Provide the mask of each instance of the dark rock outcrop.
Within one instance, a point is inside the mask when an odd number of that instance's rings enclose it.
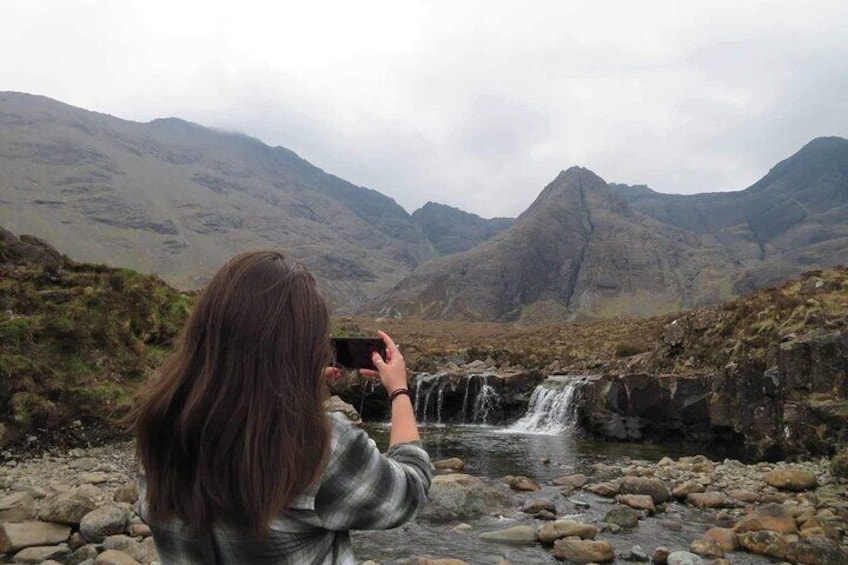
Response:
[[[594,434],[621,440],[667,439],[742,446],[748,458],[779,459],[792,456],[832,454],[834,446],[848,442],[848,340],[842,332],[818,330],[781,343],[773,356],[775,363],[767,368],[758,365],[742,366],[732,363],[722,371],[684,376],[640,374],[604,375],[588,381],[579,392],[579,412],[581,424]]]

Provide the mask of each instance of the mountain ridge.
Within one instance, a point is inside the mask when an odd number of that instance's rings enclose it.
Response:
[[[735,193],[711,193],[700,195],[662,195],[642,186],[634,192],[621,185],[611,185],[584,167],[573,167],[560,173],[508,230],[474,249],[454,256],[450,261],[433,261],[420,267],[379,299],[385,310],[396,314],[462,320],[539,321],[670,312],[723,301],[807,270],[848,262],[848,175],[848,141],[838,138],[812,141],[794,155],[782,161],[752,187]],[[804,207],[798,196],[815,201],[807,214],[792,211]],[[521,287],[522,293],[510,295],[510,289]]]

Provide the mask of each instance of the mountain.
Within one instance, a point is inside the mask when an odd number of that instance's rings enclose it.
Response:
[[[721,266],[729,260],[724,250],[715,242],[661,222],[635,210],[602,179],[587,169],[575,167],[561,173],[517,220],[510,229],[471,250],[432,261],[420,267],[379,300],[381,304],[406,315],[452,319],[553,321],[579,314],[591,316],[636,315],[664,312],[728,297],[722,289],[729,285]]]
[[[156,274],[181,287],[200,287],[225,259],[241,250],[268,247],[285,249],[311,269],[340,310],[348,310],[388,288],[436,252],[411,217],[393,199],[328,174],[283,147],[271,147],[245,135],[214,130],[174,118],[138,123],[84,110],[39,96],[3,91],[0,100],[0,225],[45,239],[75,260],[124,266]]]
[[[582,317],[605,317],[662,313],[716,303],[803,271],[848,262],[848,141],[838,138],[816,139],[793,156],[774,167],[763,179],[744,191],[687,196],[659,194],[645,187],[610,185],[589,170],[575,167],[561,173],[507,231],[468,251],[434,260],[422,265],[376,302],[383,313],[460,320],[509,320],[552,321]]]
[[[413,212],[412,219],[440,254],[445,255],[465,251],[491,238],[510,227],[516,221],[511,218],[500,218],[484,219],[477,215],[449,206],[428,201],[423,207]]]
[[[814,268],[848,262],[848,140],[836,137],[826,137],[813,140],[792,156],[774,166],[765,177],[747,189],[736,192],[701,194],[686,196],[661,194],[644,187],[613,186],[636,209],[656,219],[698,234],[712,234],[726,246],[735,259],[748,267],[736,284],[735,292],[742,293],[775,283],[808,268]]]

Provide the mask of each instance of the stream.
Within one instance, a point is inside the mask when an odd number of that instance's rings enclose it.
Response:
[[[523,475],[537,480],[542,486],[541,491],[524,493],[512,492],[517,502],[513,511],[468,520],[471,531],[455,531],[456,522],[438,524],[419,520],[394,530],[352,533],[356,559],[382,561],[416,556],[453,557],[475,565],[500,564],[505,560],[514,565],[558,562],[549,547],[538,543],[517,545],[479,539],[479,533],[504,529],[518,524],[540,526],[543,522],[519,511],[521,504],[534,498],[555,502],[558,517],[600,525],[615,502],[578,489],[566,495],[549,483],[553,478],[580,472],[597,477],[599,464],[618,467],[639,463],[652,464],[667,456],[674,458],[698,454],[721,460],[718,455],[681,446],[607,442],[582,437],[572,426],[567,387],[556,394],[539,387],[529,405],[526,416],[509,426],[425,423],[420,426],[423,443],[433,461],[457,456],[467,464],[463,472],[509,491],[500,481],[505,475]],[[712,526],[709,513],[672,501],[667,504],[665,512],[641,520],[637,528],[616,533],[599,532],[597,538],[612,542],[618,556],[637,545],[650,556],[658,546],[664,545],[673,550],[688,550],[690,542]],[[382,451],[388,447],[389,424],[370,423],[363,426]],[[754,565],[770,563],[769,559],[739,552],[725,556],[731,564]],[[419,401],[419,417],[427,403]],[[470,404],[468,414],[474,416]]]

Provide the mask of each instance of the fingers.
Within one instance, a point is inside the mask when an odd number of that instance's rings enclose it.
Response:
[[[378,330],[378,334],[383,340],[387,347],[387,361],[389,361],[396,356],[401,356],[401,354],[398,347],[390,336],[381,330]]]
[[[342,374],[341,370],[337,367],[326,367],[324,370],[324,377],[330,379],[339,378]]]
[[[368,378],[375,379],[379,378],[380,376],[379,372],[369,369],[359,369],[359,373],[364,376]]]

